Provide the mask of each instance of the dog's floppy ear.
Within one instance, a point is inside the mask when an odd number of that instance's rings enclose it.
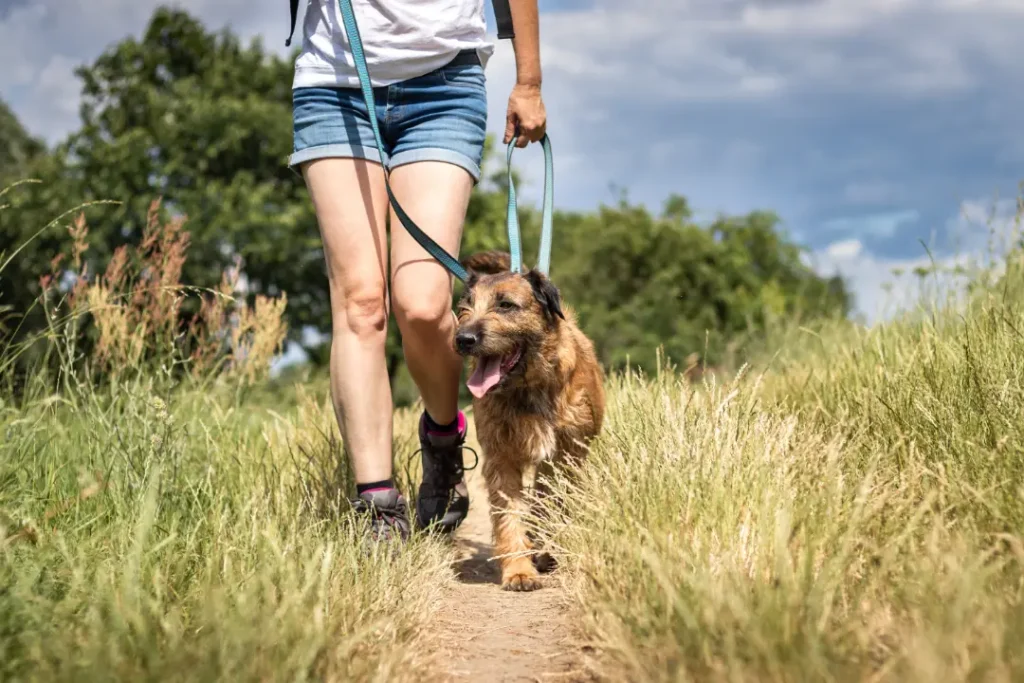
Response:
[[[534,296],[541,305],[544,310],[547,317],[552,320],[557,316],[564,320],[565,317],[561,308],[560,293],[556,286],[545,276],[537,270],[531,270],[525,275],[532,288]]]
[[[472,274],[495,274],[508,271],[510,267],[510,256],[508,253],[494,250],[480,252],[474,253],[461,262],[463,267]]]

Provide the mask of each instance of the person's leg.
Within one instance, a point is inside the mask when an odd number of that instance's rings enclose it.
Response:
[[[384,351],[388,316],[386,281],[387,246],[385,225],[388,204],[382,169],[379,164],[360,159],[326,158],[308,162],[302,168],[320,228],[328,274],[332,320],[332,334],[330,358],[331,393],[337,419],[350,454],[357,484],[390,479],[391,475],[391,419],[392,401]]]
[[[415,241],[392,213],[392,298],[397,322],[401,331],[405,361],[420,392],[427,414],[436,425],[448,425],[456,420],[462,361],[453,347],[454,321],[452,314],[452,276]],[[474,180],[463,168],[444,162],[425,161],[403,165],[394,169],[391,176],[392,189],[402,206],[433,239],[452,255],[458,257],[465,215]]]
[[[420,526],[436,525],[442,531],[452,531],[468,514],[469,499],[463,478],[463,445],[466,435],[466,422],[457,405],[462,362],[453,349],[452,277],[409,234],[392,215],[392,302],[402,337],[406,363],[425,403],[419,431],[424,476],[417,497],[417,516]],[[401,84],[393,111],[393,125],[399,133],[393,150],[391,180],[395,196],[412,219],[448,252],[457,257],[472,187],[478,181],[486,133],[487,105],[483,71],[470,55],[463,55],[444,68]]]
[[[454,530],[468,514],[469,498],[463,479],[462,447],[466,433],[465,419],[458,410],[459,381],[463,364],[453,347],[454,321],[452,310],[452,276],[417,243],[392,214],[392,301],[402,338],[405,361],[420,392],[424,407],[419,429],[422,457],[423,475],[417,498],[417,521],[422,528],[434,525],[444,532]],[[457,258],[465,214],[474,179],[463,169],[445,162],[423,161],[395,167],[391,177],[393,191],[407,213],[444,249]]]
[[[406,503],[392,482],[392,399],[385,355],[388,316],[386,227],[388,203],[383,171],[372,137],[367,112],[358,90],[310,88],[297,90],[294,95],[295,138],[296,148],[290,164],[300,168],[311,198],[321,234],[328,277],[332,330],[330,361],[331,395],[336,417],[357,483],[356,510],[372,513],[374,537],[391,536],[394,529],[405,538],[409,530]]]

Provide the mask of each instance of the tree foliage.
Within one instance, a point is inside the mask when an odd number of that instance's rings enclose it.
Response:
[[[230,31],[212,32],[184,11],[159,8],[140,38],[125,38],[76,72],[83,86],[80,127],[51,151],[29,136],[6,108],[0,109],[0,180],[36,177],[42,182],[17,187],[7,195],[15,210],[0,211],[0,253],[24,248],[0,276],[0,307],[30,312],[53,255],[69,249],[68,218],[34,236],[56,216],[80,203],[112,200],[120,203],[88,208],[92,247],[84,257],[90,272],[101,272],[119,245],[138,246],[145,231],[148,206],[158,197],[168,218],[185,217],[192,247],[180,279],[195,286],[216,288],[225,270],[239,258],[251,296],[288,294],[287,322],[291,340],[302,341],[304,328],[330,333],[329,294],[317,224],[302,179],[285,165],[291,149],[291,62],[267,52],[257,40],[245,46]],[[707,349],[712,362],[736,338],[755,333],[777,317],[845,314],[851,306],[842,281],[822,279],[800,261],[800,249],[781,234],[776,216],[761,212],[718,219],[706,227],[693,222],[687,199],[672,195],[659,214],[625,201],[590,212],[560,212],[556,217],[552,274],[610,367],[622,366],[627,360],[648,368],[659,345],[676,359]],[[505,181],[501,172],[474,189],[467,217],[463,253],[505,246]],[[538,214],[524,206],[521,217],[526,244],[536,246]],[[388,346],[389,366],[399,375],[402,345],[392,322]],[[22,321],[22,332],[43,324],[31,314]],[[314,362],[327,358],[324,346],[309,349]]]
[[[852,303],[841,280],[821,278],[801,261],[801,250],[781,234],[775,214],[756,211],[745,216],[721,217],[706,226],[693,222],[686,199],[678,195],[668,198],[660,215],[622,199],[616,206],[602,206],[594,213],[560,214],[554,244],[553,275],[567,300],[577,309],[582,324],[593,337],[603,363],[619,368],[628,362],[650,370],[655,364],[658,347],[678,363],[696,352],[708,363],[722,362],[730,352],[741,352],[744,338],[756,337],[775,321],[848,313]]]
[[[0,179],[16,175],[20,169],[25,168],[34,159],[45,151],[45,146],[41,141],[27,132],[10,109],[4,102],[0,101]]]
[[[72,204],[101,200],[120,201],[118,206],[99,206],[88,212],[94,246],[88,256],[95,273],[120,244],[138,245],[144,235],[149,203],[162,196],[165,216],[186,218],[193,248],[182,279],[203,288],[217,286],[224,268],[240,257],[253,292],[295,292],[289,311],[295,324],[318,324],[328,312],[316,224],[301,179],[285,165],[291,146],[291,63],[266,52],[257,40],[245,47],[229,32],[212,33],[185,12],[159,8],[140,39],[128,38],[109,48],[95,62],[76,70],[82,83],[81,126],[40,163],[26,171],[43,181],[14,194],[18,210],[0,215],[1,250],[11,250]],[[37,279],[45,253],[53,253],[66,236],[57,227],[35,242],[20,260],[24,266],[4,289],[5,300],[24,311],[38,295]]]

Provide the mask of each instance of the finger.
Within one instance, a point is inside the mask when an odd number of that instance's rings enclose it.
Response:
[[[539,113],[538,119],[536,127],[537,136],[537,140],[543,138],[546,132],[547,122],[547,118],[546,113],[542,107]]]
[[[508,144],[512,139],[516,132],[516,127],[515,114],[510,112],[507,116],[504,138],[504,144]]]
[[[537,142],[543,138],[545,130],[545,124],[542,119],[539,123],[533,122],[527,129],[526,136],[530,142]]]

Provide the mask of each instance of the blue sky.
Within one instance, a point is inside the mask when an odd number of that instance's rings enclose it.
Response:
[[[556,165],[556,201],[560,206],[585,209],[616,198],[616,187],[656,209],[672,191],[684,194],[701,216],[766,208],[778,212],[790,234],[812,249],[812,263],[827,274],[839,269],[852,283],[862,312],[874,320],[882,313],[883,291],[872,281],[926,262],[923,239],[942,261],[981,250],[988,236],[985,215],[994,209],[996,230],[1009,228],[1024,164],[1024,138],[1018,126],[1024,103],[1024,3],[1019,0],[633,0],[541,0],[544,88]],[[110,42],[142,30],[156,2],[137,0],[0,0],[0,92],[30,130],[54,142],[75,126],[78,85],[71,73],[75,65],[93,59]],[[244,36],[261,35],[267,46],[283,51],[289,10],[286,1],[182,0],[177,3],[214,27],[228,25]],[[491,129],[502,130],[506,97],[515,76],[510,45],[503,40],[488,68]],[[526,174],[537,182],[523,190],[528,199],[541,181],[540,152],[535,150],[517,156]]]

